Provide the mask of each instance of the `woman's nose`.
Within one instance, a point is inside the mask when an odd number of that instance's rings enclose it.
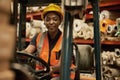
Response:
[[[51,18],[50,23],[51,24],[54,22]]]

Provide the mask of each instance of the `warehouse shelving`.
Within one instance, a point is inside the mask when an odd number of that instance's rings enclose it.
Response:
[[[74,42],[78,44],[94,44],[94,41],[93,40],[89,40],[79,39],[74,39]],[[116,45],[120,45],[120,41],[111,41],[105,40],[107,41],[101,41],[101,44],[106,45],[114,45],[112,44]]]
[[[108,2],[102,1],[101,2],[99,5],[100,6],[100,10],[105,10],[103,9],[110,10],[120,10],[120,1],[118,0],[112,0]],[[37,19],[41,20],[41,18],[42,10],[39,12],[29,13],[26,15],[26,19],[28,20],[32,18],[33,19]],[[74,42],[80,44],[94,44],[93,40],[89,40],[79,39],[74,39]],[[120,41],[102,41],[101,44],[106,45],[120,45]],[[86,11],[87,15],[86,13],[86,18],[89,19],[93,19],[93,15],[92,14],[88,14],[88,12],[92,10],[92,6],[88,4]],[[26,39],[26,42],[30,42],[30,39]]]

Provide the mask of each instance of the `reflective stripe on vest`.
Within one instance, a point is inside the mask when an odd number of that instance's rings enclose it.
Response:
[[[42,45],[43,47],[43,42],[47,33],[48,32],[44,32],[44,34],[43,32],[39,38],[40,39],[38,44],[37,47],[38,45],[37,50],[38,55],[41,51]]]
[[[48,63],[49,53],[49,44],[48,37],[46,33],[42,33],[44,34],[39,34],[36,41],[37,43],[37,48],[39,55],[40,59],[41,58]],[[55,65],[60,61],[56,59],[56,54],[60,51],[62,43],[62,34],[61,34],[53,49],[52,48],[51,53],[50,63],[51,65]]]

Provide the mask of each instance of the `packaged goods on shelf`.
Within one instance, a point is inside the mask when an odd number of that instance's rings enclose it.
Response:
[[[119,71],[120,65],[120,49],[119,48],[115,48],[115,50],[113,51],[103,51],[101,56],[102,58],[102,73],[104,80],[114,79],[115,80],[117,79],[118,80],[120,79],[120,69]]]
[[[34,6],[36,7],[27,7],[27,11],[25,12],[29,13],[38,12],[41,10],[39,6]]]
[[[88,39],[93,39],[93,27],[92,26],[88,26],[88,24],[83,21],[79,19],[74,19],[73,28],[73,38],[77,38]]]

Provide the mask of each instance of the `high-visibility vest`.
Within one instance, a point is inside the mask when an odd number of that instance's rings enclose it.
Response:
[[[36,46],[38,50],[39,54],[38,56],[44,60],[44,61],[48,63],[49,55],[49,42],[47,32],[45,32],[41,34],[38,34],[38,36],[36,40]],[[58,64],[59,60],[56,58],[56,54],[60,51],[62,42],[62,34],[61,34],[53,49],[51,51],[50,61],[50,65],[53,66],[57,64]]]

